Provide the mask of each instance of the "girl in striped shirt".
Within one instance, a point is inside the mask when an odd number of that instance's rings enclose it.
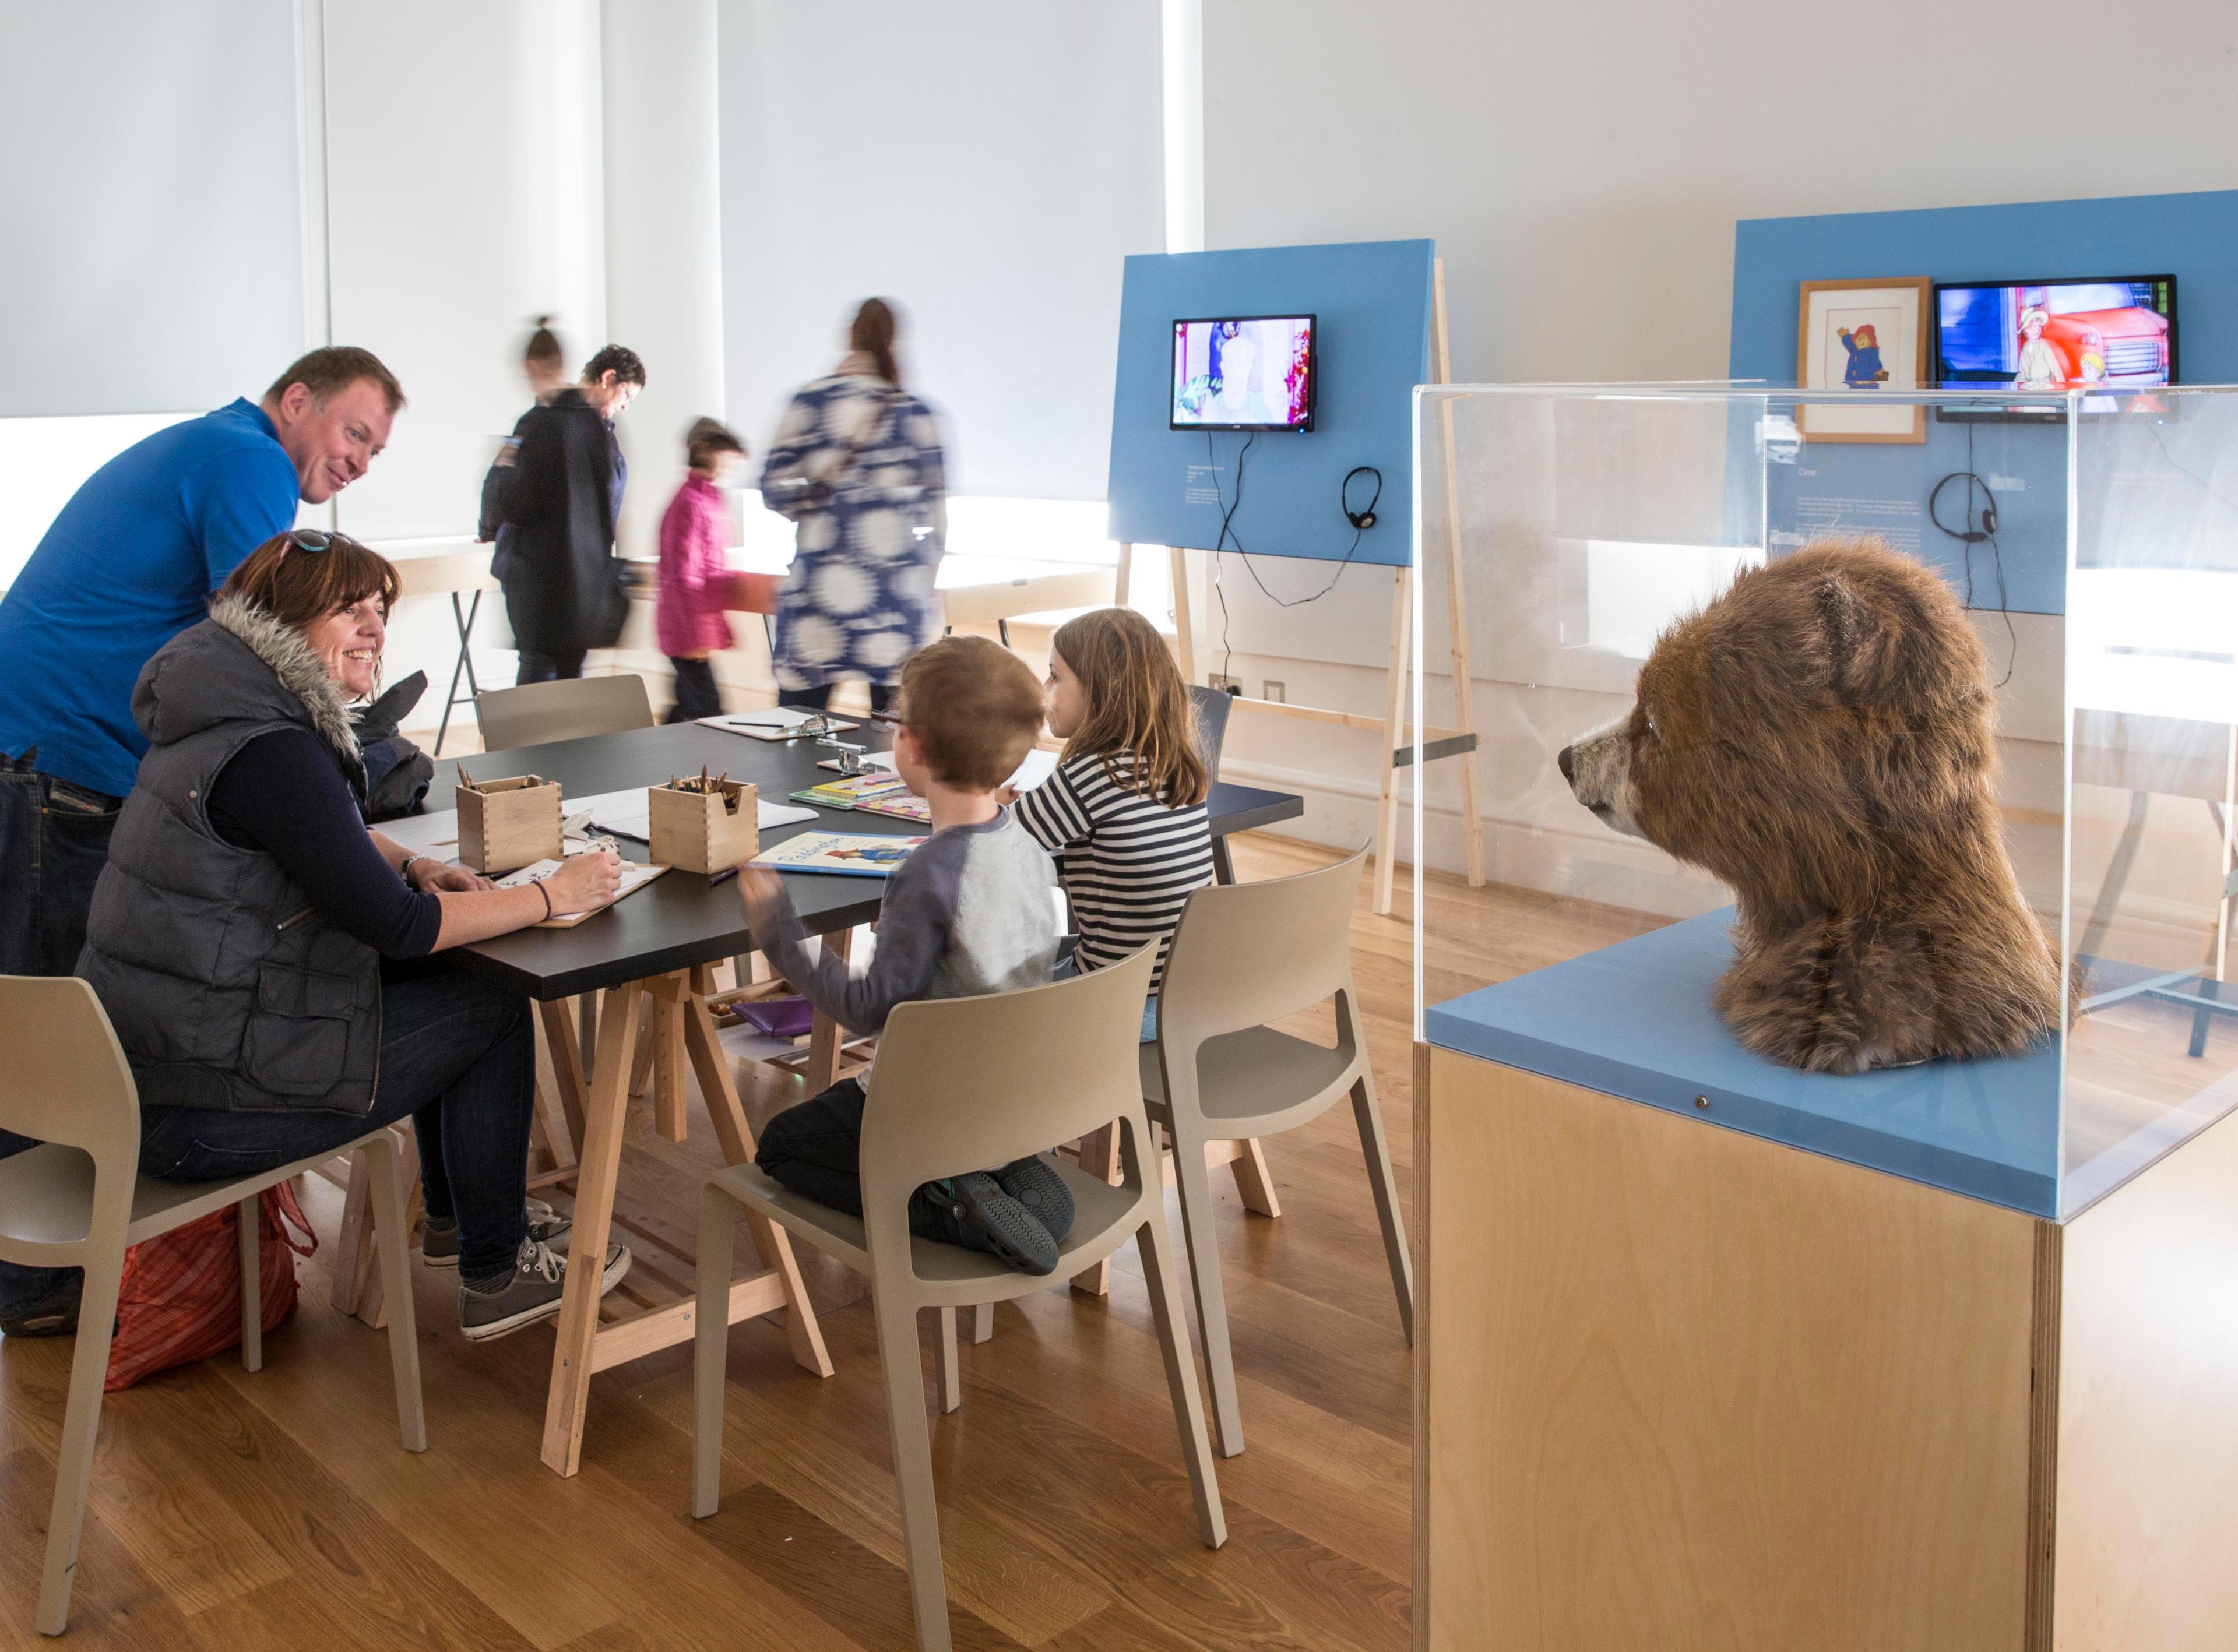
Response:
[[[1156,1035],[1157,988],[1169,943],[1190,892],[1213,881],[1213,863],[1207,811],[1210,780],[1196,744],[1188,691],[1162,639],[1147,619],[1129,608],[1093,610],[1060,627],[1053,641],[1044,700],[1050,732],[1066,743],[1050,779],[1015,800],[1016,821],[1056,859],[1079,932],[1078,949],[1057,970],[1058,975],[1105,967],[1154,942],[1159,961],[1141,1029],[1144,1042]]]

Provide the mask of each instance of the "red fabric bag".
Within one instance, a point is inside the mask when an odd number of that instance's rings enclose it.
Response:
[[[127,1388],[150,1374],[238,1346],[242,1338],[237,1208],[231,1206],[127,1249],[105,1386],[111,1392]],[[260,1302],[263,1330],[269,1332],[292,1314],[298,1298],[295,1258],[315,1251],[316,1238],[295,1199],[292,1185],[281,1182],[260,1195]],[[290,1228],[304,1235],[299,1244]]]

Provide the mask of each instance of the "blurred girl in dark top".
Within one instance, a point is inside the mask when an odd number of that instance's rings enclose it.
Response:
[[[540,314],[524,347],[522,368],[531,391],[533,406],[546,406],[567,386],[568,379],[562,344],[551,327],[552,317]],[[503,466],[493,461],[483,482],[477,538],[483,542],[494,542],[492,573],[502,583],[511,569],[516,531],[504,522],[500,490]],[[503,446],[503,453],[517,449],[526,417],[525,413]]]
[[[520,655],[519,684],[579,677],[588,650],[611,646],[619,636],[628,609],[622,564],[612,554],[626,472],[612,425],[646,382],[645,367],[634,352],[610,344],[586,362],[579,384],[559,390],[548,404],[530,409],[517,425],[518,445],[501,451],[497,459],[500,516],[516,530],[498,574]]]

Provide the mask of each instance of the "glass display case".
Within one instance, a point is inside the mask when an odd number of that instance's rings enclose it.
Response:
[[[2063,1221],[2238,1105],[2238,989],[2227,994],[2238,797],[2238,389],[2098,387],[2087,391],[1816,392],[1736,386],[1426,387],[1417,391],[1414,728],[1436,741],[1459,722],[1447,646],[1468,663],[1474,757],[1411,766],[1418,1038]],[[1481,838],[1460,803],[1475,787]]]

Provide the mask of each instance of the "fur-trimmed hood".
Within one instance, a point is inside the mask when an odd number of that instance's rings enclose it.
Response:
[[[351,770],[361,772],[361,757],[342,691],[302,633],[251,601],[236,596],[215,601],[208,620],[181,633],[152,658],[136,685],[132,704],[135,720],[152,743],[169,745],[226,722],[286,720],[307,726]]]

